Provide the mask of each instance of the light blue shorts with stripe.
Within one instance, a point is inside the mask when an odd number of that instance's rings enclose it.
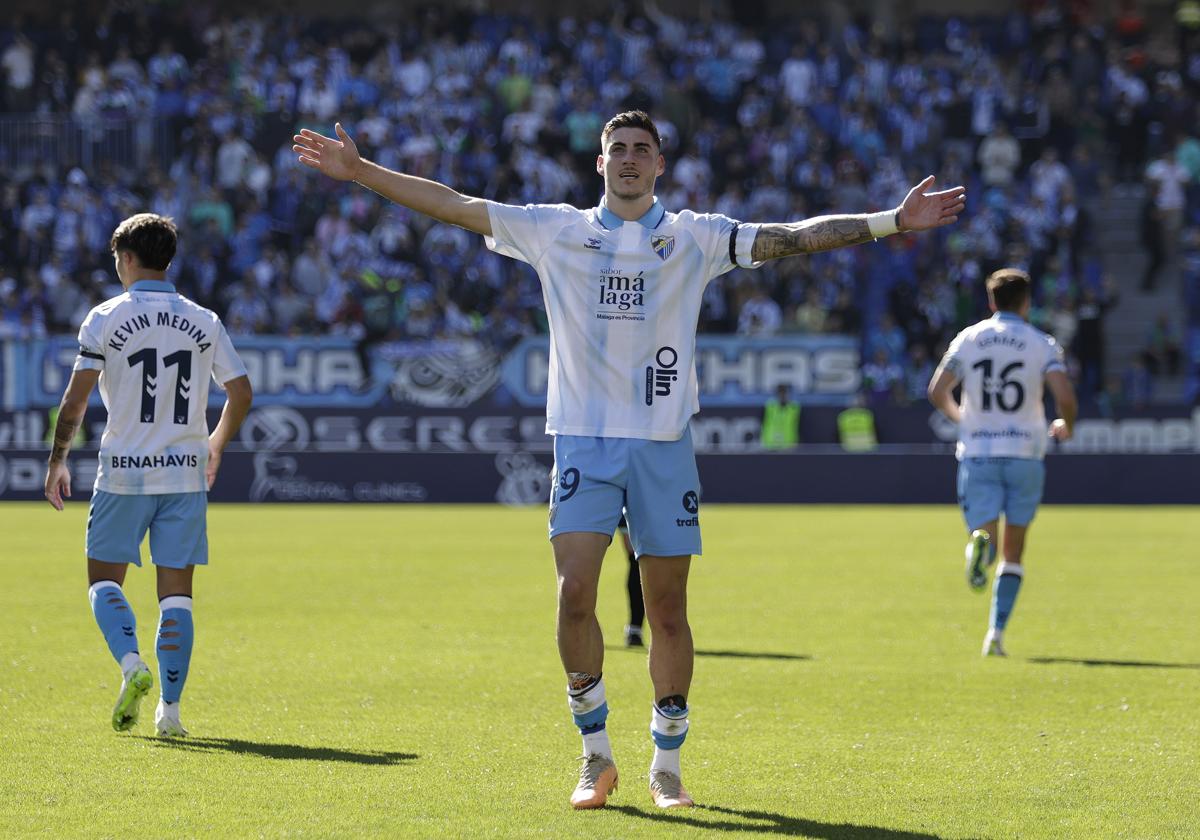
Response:
[[[86,535],[86,550],[88,558],[103,562],[141,566],[140,546],[148,530],[153,565],[180,569],[195,565],[205,565],[208,561],[206,522],[207,493],[202,492],[144,495],[122,495],[96,490],[92,496]]]
[[[689,427],[678,441],[663,441],[559,435],[554,438],[555,463],[550,507],[549,530],[551,539],[563,533],[582,532],[602,533],[611,537],[624,510],[635,555],[662,556],[700,555],[702,548],[699,522],[700,484]]]
[[[1025,526],[1032,522],[1042,498],[1045,473],[1044,463],[1038,459],[990,457],[963,458],[959,465],[957,480],[958,501],[969,530],[974,530],[1004,514],[1007,522],[1019,526]]]

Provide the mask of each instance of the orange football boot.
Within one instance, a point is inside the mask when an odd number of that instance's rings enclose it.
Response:
[[[656,806],[662,808],[694,807],[694,801],[683,786],[680,777],[667,770],[652,770],[650,774],[650,792]]]
[[[612,760],[602,755],[597,753],[582,757],[579,781],[570,799],[572,807],[576,809],[588,809],[601,808],[606,804],[608,796],[616,790],[618,785],[618,771]]]

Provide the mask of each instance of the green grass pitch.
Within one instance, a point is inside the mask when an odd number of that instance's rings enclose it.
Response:
[[[704,514],[706,556],[693,563],[689,603],[697,649],[691,735],[683,753],[685,781],[701,807],[685,812],[656,813],[645,789],[651,695],[643,655],[618,647],[625,617],[624,558],[613,548],[602,581],[600,617],[609,642],[605,671],[621,788],[604,812],[574,813],[568,807],[580,744],[568,712],[553,636],[554,580],[543,511],[493,507],[215,506],[210,512],[211,566],[197,573],[196,648],[182,709],[193,738],[173,743],[152,739],[152,701],[134,734],[116,734],[108,724],[120,677],[88,612],[82,548],[86,503],[58,515],[47,506],[6,503],[0,517],[0,837],[581,837],[1049,838],[1200,837],[1200,585],[1194,508],[1044,508],[1031,533],[1027,579],[1007,634],[1009,660],[980,659],[988,598],[968,591],[962,574],[963,529],[952,507],[708,507]],[[157,618],[151,569],[132,569],[126,587],[138,617],[142,650],[150,652]]]

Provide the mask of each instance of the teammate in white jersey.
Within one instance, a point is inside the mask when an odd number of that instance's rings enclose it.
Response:
[[[176,250],[177,234],[172,220],[148,212],[129,217],[115,229],[110,245],[124,293],[91,309],[79,331],[79,354],[60,406],[45,484],[45,496],[58,511],[72,491],[66,457],[97,382],[108,416],[99,451],[100,464],[91,501],[86,536],[90,601],[95,619],[124,677],[111,722],[116,731],[130,730],[138,720],[140,702],[154,682],[138,648],[135,617],[121,589],[130,563],[140,566],[140,545],[148,530],[152,560],[156,567],[160,617],[155,645],[162,695],[155,714],[156,732],[163,737],[185,737],[178,706],[187,677],[193,644],[192,583],[194,567],[207,563],[206,494],[215,480],[223,451],[248,412],[253,395],[246,373],[218,316],[178,294],[164,276]],[[206,416],[210,376],[226,390],[227,398],[218,426],[209,434]]]
[[[550,533],[558,576],[557,647],[568,678],[568,701],[584,743],[580,778],[570,801],[575,808],[602,807],[618,779],[606,728],[607,706],[602,671],[604,647],[595,609],[601,563],[624,506],[634,549],[638,555],[651,637],[649,668],[654,690],[651,729],[656,748],[650,774],[651,795],[659,808],[693,805],[681,781],[679,751],[688,730],[687,696],[692,678],[693,646],[686,610],[686,587],[691,555],[700,553],[699,522],[700,489],[688,421],[698,408],[694,352],[698,314],[706,283],[737,266],[753,267],[765,260],[861,243],[902,230],[921,230],[954,222],[963,206],[963,188],[927,194],[932,176],[911,190],[900,207],[874,214],[826,216],[793,223],[746,225],[722,215],[667,211],[654,197],[655,181],[666,170],[657,128],[646,114],[634,111],[617,115],[604,126],[596,169],[605,182],[602,204],[583,211],[567,205],[512,206],[465,196],[444,185],[385,169],[363,158],[339,123],[334,139],[305,129],[293,139],[301,162],[336,179],[354,181],[406,207],[484,235],[490,249],[534,265],[541,281],[550,330],[547,430],[554,438],[556,479],[550,508]]]
[[[1064,365],[1062,351],[1053,338],[1027,323],[1031,302],[1029,275],[1017,269],[1000,269],[987,278],[988,303],[995,315],[960,332],[950,345],[928,388],[930,401],[958,426],[958,500],[971,536],[966,549],[966,573],[969,586],[981,591],[986,584],[988,568],[995,560],[999,517],[1004,513],[1003,559],[995,575],[988,629],[982,654],[1004,656],[1003,635],[1024,575],[1022,559],[1026,535],[1041,499],[1044,481],[1043,458],[1049,438],[1065,441],[1071,437],[1078,404]],[[1043,402],[1043,382],[1050,387],[1059,415],[1047,428]],[[961,383],[961,402],[956,402],[952,391]]]

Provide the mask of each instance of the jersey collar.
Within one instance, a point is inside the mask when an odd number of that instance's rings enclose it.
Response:
[[[175,287],[172,283],[162,280],[157,280],[141,279],[133,282],[129,287],[129,291],[148,292],[168,292],[172,293],[176,291]]]
[[[642,217],[638,218],[636,222],[649,229],[654,229],[661,223],[666,211],[656,197],[651,207]],[[609,230],[617,229],[624,224],[624,220],[617,216],[607,208],[606,199],[602,198],[601,202],[598,208],[598,217],[602,225]]]
[[[1024,321],[1026,319],[1015,313],[1003,311],[998,311],[993,314],[992,319],[998,321],[1015,322],[1019,323]]]

